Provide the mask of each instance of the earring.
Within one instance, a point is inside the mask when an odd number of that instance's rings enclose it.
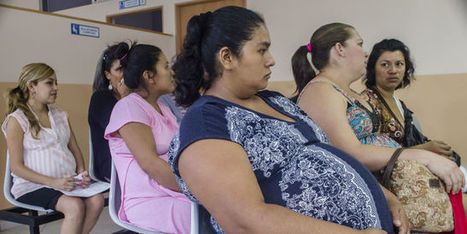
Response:
[[[108,90],[112,90],[113,88],[111,84],[108,85]]]

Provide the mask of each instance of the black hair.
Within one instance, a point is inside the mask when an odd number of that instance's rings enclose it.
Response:
[[[127,55],[121,60],[121,64],[123,68],[123,75],[125,84],[128,88],[133,90],[138,89],[143,87],[142,76],[144,71],[151,71],[157,74],[157,72],[155,69],[155,64],[157,64],[159,60],[159,57],[162,52],[158,47],[152,45],[142,44],[132,45]]]
[[[403,88],[409,85],[411,81],[415,79],[413,76],[415,70],[414,65],[410,57],[410,52],[407,46],[402,42],[396,39],[384,39],[374,45],[368,59],[366,77],[364,81],[367,88],[373,88],[376,84],[375,67],[377,61],[383,52],[389,51],[393,52],[398,51],[402,52],[405,62],[406,68],[403,79],[400,85],[397,86],[396,89]]]
[[[259,27],[264,24],[264,20],[261,16],[254,12],[244,8],[233,6],[228,6],[219,9],[213,12],[209,12],[194,16],[189,21],[187,27],[187,32],[181,53],[177,57],[173,67],[175,74],[175,84],[176,82],[175,95],[176,101],[180,106],[188,107],[199,98],[201,89],[207,90],[215,79],[223,74],[219,67],[215,56],[222,47],[226,47],[231,51],[234,56],[239,56],[245,42],[252,39],[254,31]]]
[[[320,70],[328,65],[330,56],[330,50],[336,43],[340,43],[345,46],[345,41],[352,37],[353,33],[352,34],[353,27],[349,25],[341,23],[333,23],[322,26],[314,32],[310,40],[310,44],[311,52],[309,50],[308,46],[304,45],[299,47],[291,58],[292,69],[295,81],[297,87],[295,96],[290,99],[295,102],[296,102],[300,93],[311,80],[316,77],[316,73],[307,58],[307,54],[311,53],[311,60],[314,66],[318,70]]]
[[[114,44],[110,46],[105,50],[103,52],[99,60],[97,65],[93,83],[93,91],[103,90],[107,90],[109,85],[109,81],[105,75],[105,71],[110,72],[111,66],[115,60],[119,60],[127,54],[129,49],[129,45],[125,42],[119,42],[121,43]]]

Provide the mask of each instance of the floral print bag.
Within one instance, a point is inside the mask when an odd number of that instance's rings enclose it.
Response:
[[[404,148],[398,148],[394,153],[384,171],[381,181],[382,185],[394,193],[398,198],[402,204],[411,226],[411,231],[428,232],[446,232],[454,230],[454,223],[453,212],[449,197],[445,189],[443,182],[424,165],[416,161],[410,160],[396,160]]]

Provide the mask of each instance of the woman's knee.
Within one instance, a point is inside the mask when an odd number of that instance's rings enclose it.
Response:
[[[85,200],[86,206],[92,209],[96,210],[100,210],[103,208],[104,204],[104,198],[102,194],[97,194]]]
[[[100,212],[104,207],[104,196],[101,194],[97,194],[85,200],[86,206],[88,210],[87,212],[96,212],[94,211]]]
[[[82,219],[84,216],[86,209],[86,207],[82,199],[77,197],[71,197],[64,195],[62,195],[59,199],[56,207],[58,211],[64,213],[65,217],[72,217]]]

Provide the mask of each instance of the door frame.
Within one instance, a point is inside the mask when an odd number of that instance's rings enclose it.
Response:
[[[177,55],[179,53],[183,45],[183,38],[181,38],[181,30],[186,30],[181,28],[180,15],[180,8],[192,5],[196,5],[205,3],[210,2],[215,2],[228,1],[226,0],[197,0],[199,1],[194,1],[182,3],[175,4],[175,21],[176,27],[175,31],[176,51]],[[246,0],[239,0],[243,2],[243,7],[247,8],[246,7]]]
[[[164,11],[163,6],[155,6],[157,7],[153,7],[136,10],[124,12],[125,13],[120,13],[108,15],[106,15],[106,22],[110,24],[114,24],[112,21],[113,18],[116,17],[122,16],[135,14],[138,13],[143,13],[158,10],[162,11],[161,12],[161,26],[162,32],[159,33],[163,33],[164,31]],[[130,26],[125,26],[128,27]],[[149,30],[152,31],[154,30]]]

